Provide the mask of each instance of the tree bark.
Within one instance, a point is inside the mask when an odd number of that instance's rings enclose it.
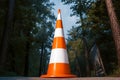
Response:
[[[85,55],[86,65],[86,74],[88,78],[90,76],[90,72],[89,61],[89,56],[88,52],[87,43],[85,38],[83,38],[84,46]]]
[[[82,34],[84,45],[85,54],[86,62],[86,76],[90,76],[90,72],[88,59],[88,50],[86,41],[84,37],[85,35],[85,27],[84,29],[85,25],[85,24],[83,20],[83,15],[81,9],[80,11],[80,17],[82,28]],[[80,1],[81,6],[82,4],[82,2]]]
[[[28,76],[29,70],[29,56],[30,44],[28,40],[26,42],[26,48],[25,61],[25,65],[24,72],[24,76]],[[29,33],[26,34],[28,34],[27,37],[29,37]]]
[[[1,52],[0,59],[1,59],[0,62],[0,66],[4,68],[7,55],[7,51],[9,38],[10,29],[11,29],[13,22],[13,16],[14,10],[15,0],[9,0],[8,12],[7,13],[7,18],[5,22],[5,25],[2,37],[0,48],[0,54]]]
[[[75,53],[75,57],[76,57],[75,61],[76,71],[77,76],[80,77],[81,76],[80,71],[80,62],[78,58],[77,53]]]
[[[106,5],[108,12],[109,17],[110,19],[111,27],[112,31],[115,44],[117,53],[118,63],[119,68],[120,66],[120,26],[118,22],[118,20],[115,13],[113,5],[112,0],[105,0]]]
[[[100,51],[97,45],[96,44],[98,54],[99,60],[102,67],[105,75],[106,75],[106,72],[104,66],[100,53]]]
[[[43,63],[43,59],[44,47],[44,43],[42,41],[41,49],[40,62],[39,75],[40,77],[42,73],[42,66],[43,68],[42,64],[43,65],[42,61]]]

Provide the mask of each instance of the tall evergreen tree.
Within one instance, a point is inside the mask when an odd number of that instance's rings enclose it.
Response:
[[[111,27],[113,35],[113,36],[115,43],[117,55],[118,61],[118,65],[120,68],[120,26],[118,22],[118,20],[116,14],[114,10],[114,6],[113,5],[112,0],[105,0],[106,5],[107,7],[108,13],[110,20]]]
[[[51,39],[53,31],[53,25],[55,21],[55,19],[54,14],[50,11],[53,9],[52,7],[54,4],[47,0],[28,0],[26,1],[22,0],[18,1],[20,0],[16,1],[15,2],[14,13],[14,17],[9,23],[11,24],[8,26],[12,26],[11,31],[9,34],[8,48],[7,53],[9,55],[5,55],[6,59],[5,63],[6,63],[5,67],[4,68],[6,69],[1,69],[0,67],[0,76],[4,75],[5,76],[19,75],[22,76],[40,76],[39,74],[39,70],[40,66],[41,68],[40,74],[44,73],[47,64],[51,46]],[[0,5],[0,13],[6,13],[6,5],[3,6]],[[4,39],[1,36],[3,31],[2,27],[0,27],[0,40]],[[0,15],[0,19],[3,20],[4,20],[4,15]],[[6,1],[2,1],[4,5],[5,4],[6,4],[7,0]],[[0,22],[0,26],[3,26],[2,21]],[[41,54],[41,50],[43,50],[42,52]],[[46,66],[41,66],[44,65]],[[11,15],[10,17],[12,17]],[[42,45],[43,44],[45,45]]]
[[[5,62],[8,54],[7,55],[8,43],[9,39],[10,41],[9,37],[10,31],[13,24],[14,8],[15,2],[15,0],[9,0],[8,5],[7,17],[6,18],[5,25],[2,37],[0,49],[1,56],[0,59],[1,57],[0,64],[2,68],[5,66]]]
[[[80,25],[74,28],[76,28],[76,32],[72,31],[73,30],[75,29],[71,29],[72,33],[72,35],[78,34],[75,36],[77,37],[72,37],[72,36],[68,39],[74,40],[74,39],[76,40],[82,37],[85,38],[86,38],[88,49],[88,53],[89,51],[89,50],[94,42],[96,42],[99,48],[100,48],[101,56],[103,60],[103,63],[105,67],[106,71],[108,74],[112,73],[113,69],[115,69],[116,65],[116,54],[114,54],[115,52],[114,41],[113,43],[112,33],[110,27],[109,18],[106,12],[107,12],[106,5],[105,6],[105,1],[103,0],[82,0],[76,1],[78,0],[73,1],[69,0],[61,0],[66,4],[71,4],[71,8],[73,12],[73,14],[79,17],[80,17],[80,21],[79,21],[76,23]],[[114,1],[114,6],[116,6],[115,11],[117,11],[117,15],[119,19],[119,10],[118,6],[120,6],[115,4],[119,2],[120,1]],[[106,56],[108,57],[106,60]],[[81,17],[82,14],[82,19]],[[112,55],[109,55],[110,54]]]

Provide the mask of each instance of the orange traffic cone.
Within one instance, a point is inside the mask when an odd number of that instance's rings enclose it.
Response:
[[[56,77],[60,77],[58,78],[62,77],[61,78],[63,77],[66,78],[64,77],[69,78],[76,77],[76,76],[71,74],[69,65],[68,56],[67,54],[65,41],[64,36],[62,22],[61,17],[61,13],[59,8],[58,13],[58,15],[56,23],[56,27],[54,37],[52,46],[52,50],[49,64],[47,74],[45,75],[40,76],[43,78]]]

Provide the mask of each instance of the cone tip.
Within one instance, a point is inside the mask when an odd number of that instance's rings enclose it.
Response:
[[[58,9],[58,14],[62,12],[60,11],[62,10]]]

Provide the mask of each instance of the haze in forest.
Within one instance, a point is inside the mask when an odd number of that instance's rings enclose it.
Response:
[[[120,0],[0,0],[0,77],[7,77],[11,76],[15,77],[17,76],[28,77],[39,77],[43,74],[47,73],[51,53],[53,38],[54,40],[54,34],[57,15],[57,12],[60,7],[61,12],[62,18],[65,35],[67,50],[66,49],[68,56],[70,69],[72,74],[76,75],[78,77],[109,77],[107,76],[116,77],[120,77],[120,4]]]

